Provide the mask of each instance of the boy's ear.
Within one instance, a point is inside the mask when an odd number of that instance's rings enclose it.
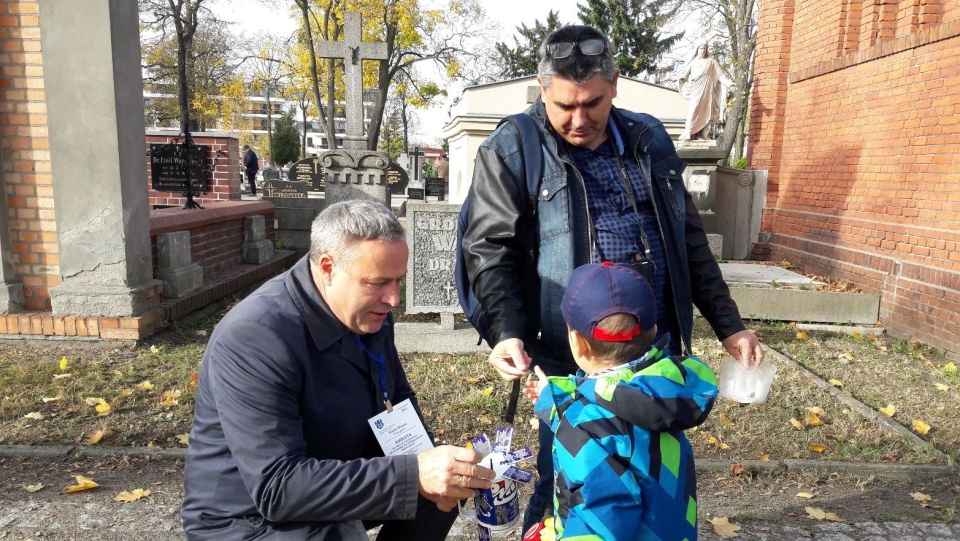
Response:
[[[575,330],[568,327],[568,339],[572,353],[575,358],[581,358],[589,356],[590,352],[590,347],[582,334]]]

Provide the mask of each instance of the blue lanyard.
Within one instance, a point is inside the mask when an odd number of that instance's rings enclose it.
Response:
[[[392,405],[387,392],[387,386],[386,371],[382,356],[378,355],[367,349],[357,335],[350,334],[354,341],[363,352],[377,363],[380,373],[380,385],[383,395],[383,403],[387,410],[392,412]]]

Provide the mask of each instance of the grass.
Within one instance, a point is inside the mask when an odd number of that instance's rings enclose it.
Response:
[[[843,460],[924,464],[942,461],[942,453],[960,460],[960,426],[954,419],[960,400],[960,379],[945,358],[921,344],[833,332],[807,332],[809,339],[797,339],[797,329],[787,323],[758,323],[757,333],[768,347],[773,347],[823,379],[842,380],[844,392],[875,410],[894,404],[897,410],[892,419],[911,429],[916,418],[933,427],[920,445],[888,430],[871,417],[856,412],[813,383],[808,374],[782,362],[766,404],[745,406],[720,398],[706,424],[687,433],[698,457],[732,460],[805,458],[828,461]],[[88,438],[102,429],[110,432],[95,445],[183,447],[179,436],[190,432],[196,373],[210,332],[224,311],[176,328],[134,346],[107,343],[83,344],[61,342],[7,343],[0,346],[0,443],[34,445],[93,445]],[[404,354],[404,363],[430,426],[442,443],[462,444],[480,433],[492,434],[500,420],[511,386],[494,375],[483,355]],[[717,372],[724,352],[704,321],[696,321],[694,351]],[[534,446],[536,439],[531,404],[521,396],[515,424],[516,444]],[[102,398],[110,407],[110,414],[100,416],[87,398]],[[811,411],[817,412],[821,425],[812,420]],[[65,356],[68,366],[62,371],[59,363]],[[799,431],[790,421],[794,419],[804,427]]]

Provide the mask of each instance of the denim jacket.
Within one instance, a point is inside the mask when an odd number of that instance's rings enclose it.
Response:
[[[478,151],[472,184],[470,220],[463,239],[464,256],[473,290],[484,309],[493,343],[509,338],[521,338],[530,353],[575,369],[567,344],[567,333],[559,305],[573,269],[590,261],[591,236],[583,177],[564,146],[558,144],[546,119],[545,108],[539,99],[527,111],[542,130],[539,142],[543,150],[543,176],[536,199],[539,247],[537,256],[538,300],[523,291],[523,246],[517,230],[527,205],[523,197],[523,152],[514,123],[504,123],[487,138]],[[683,183],[682,174],[685,167],[662,123],[650,115],[613,108],[611,114],[630,155],[639,163],[652,190],[655,211],[665,245],[671,297],[666,300],[673,308],[684,349],[689,353],[694,304],[703,313],[721,340],[746,328],[709,248],[701,217]]]

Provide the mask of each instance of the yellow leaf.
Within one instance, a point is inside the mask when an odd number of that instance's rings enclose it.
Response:
[[[89,478],[81,475],[75,475],[75,477],[77,484],[68,486],[65,490],[68,493],[78,492],[88,490],[95,488],[99,486],[96,482]]]
[[[935,383],[934,385],[938,390],[943,391],[947,391],[951,388],[950,387],[944,384],[940,383]]]
[[[808,414],[806,421],[806,426],[811,427],[822,426],[824,423],[816,413],[811,413]]]
[[[84,400],[88,405],[93,406],[97,412],[99,416],[103,416],[107,415],[111,413],[111,408],[109,404],[102,398],[97,398],[89,397]]]
[[[164,391],[160,405],[164,407],[173,407],[179,405],[178,399],[181,394],[181,390],[174,390],[170,391]]]
[[[134,390],[130,388],[126,388],[121,391],[121,395],[124,396],[131,396],[134,392]]]
[[[723,537],[729,537],[734,538],[739,536],[738,532],[741,528],[740,526],[730,523],[727,517],[716,517],[718,518],[711,519],[710,522],[714,529],[715,533]]]
[[[475,385],[479,383],[480,379],[473,377],[465,377],[464,380],[467,384],[471,385]]]
[[[764,461],[769,461],[771,460],[771,456],[768,454],[764,454],[759,457],[759,460]]]
[[[692,353],[694,356],[701,357],[703,356],[704,352],[703,350],[697,347],[692,347]]]
[[[58,397],[42,397],[41,400],[44,403],[50,403],[59,401],[62,397],[60,396],[56,396]]]
[[[851,333],[851,337],[858,340],[861,339],[862,339],[863,335],[858,331],[854,331]]]
[[[839,388],[842,388],[844,384],[841,380],[835,379],[829,379],[828,382],[829,383]]]
[[[66,357],[65,356],[60,360],[59,364],[59,368],[62,372],[63,371],[67,370],[69,363]]]
[[[822,408],[815,406],[811,407],[806,407],[806,411],[817,415],[825,415],[825,412]]]
[[[818,520],[825,520],[837,522],[842,522],[842,519],[834,513],[827,512],[821,509],[812,507],[806,507],[805,510],[811,518]]]
[[[818,453],[822,453],[827,451],[830,449],[829,446],[822,444],[811,444],[809,447],[810,450]]]
[[[839,359],[849,360],[847,361],[853,360],[852,354],[848,353],[843,353],[838,356],[838,360]]]
[[[808,333],[804,331],[801,331],[796,333],[796,338],[802,341],[806,341],[810,339],[810,337]]]
[[[180,434],[176,436],[176,437],[180,444],[184,445],[188,445],[189,439],[189,433],[184,433],[186,434]]]
[[[732,426],[735,424],[733,420],[726,416],[725,414],[721,413],[720,415],[720,419],[723,424],[727,426]]]
[[[943,371],[948,374],[956,374],[958,371],[958,369],[954,362],[949,362],[942,367]]]
[[[537,417],[531,417],[529,421],[529,423],[533,429],[538,429],[539,427],[539,421]]]
[[[69,378],[73,377],[71,373],[68,373],[64,374],[54,374],[52,379],[56,380]]]
[[[794,418],[791,418],[789,422],[794,427],[798,430],[802,431],[805,430],[805,426],[801,422]]]
[[[886,407],[878,409],[879,413],[883,414],[885,416],[889,417],[893,417],[896,411],[896,407],[892,404],[888,404]]]
[[[154,447],[154,443],[153,441],[149,441],[147,445],[148,448],[152,448]]]
[[[96,444],[100,442],[102,438],[106,436],[111,434],[112,432],[108,427],[104,427],[88,437],[87,441],[91,444]]]
[[[801,492],[795,495],[797,496],[795,497],[800,498],[810,499],[814,498],[814,494],[812,493],[805,492]]]
[[[723,450],[728,449],[728,445],[719,441],[716,437],[712,436],[711,435],[708,441],[708,442],[713,445],[717,448]]]
[[[490,386],[482,390],[483,395],[488,396],[489,396],[492,394],[493,390],[493,386]]]
[[[489,424],[493,422],[490,418],[485,415],[481,415],[478,419],[481,423]]]
[[[148,496],[152,493],[148,490],[138,488],[132,491],[124,491],[118,494],[114,499],[114,501],[123,502],[133,502]]]
[[[148,380],[146,380],[136,385],[137,388],[142,390],[146,390],[148,391],[153,389],[154,387],[152,383]]]
[[[154,354],[161,352],[161,348],[156,345],[151,345],[150,348],[151,353],[155,353]]]
[[[923,421],[918,419],[913,419],[912,423],[914,430],[921,435],[927,435],[931,429],[930,425]]]
[[[21,484],[21,487],[25,490],[30,493],[34,493],[44,488],[44,486],[41,482],[36,484],[29,485],[25,484]]]
[[[913,499],[922,503],[927,503],[932,501],[932,497],[928,495],[919,492],[915,492],[910,494]]]
[[[29,413],[24,415],[25,420],[26,419],[37,420],[43,420],[44,416],[39,412],[31,412]]]

